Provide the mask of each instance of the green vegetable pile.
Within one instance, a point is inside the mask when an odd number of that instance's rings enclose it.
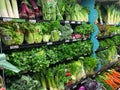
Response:
[[[120,26],[116,26],[104,25],[98,25],[100,24],[97,25],[99,29],[99,33],[98,36],[100,36],[113,35],[120,34]]]
[[[2,42],[6,45],[21,45],[24,41],[25,38],[25,42],[29,44],[36,43],[41,43],[42,41],[44,42],[55,41],[59,41],[60,39],[60,31],[58,30],[60,26],[60,22],[58,21],[51,21],[50,23],[46,22],[42,23],[35,23],[33,24],[28,22],[24,23],[7,22],[0,22],[0,31],[1,29],[0,33],[2,36]]]
[[[85,57],[80,57],[77,61],[73,61],[69,63],[65,64],[61,64],[53,67],[54,68],[44,69],[31,75],[31,77],[29,76],[22,76],[22,78],[18,80],[14,80],[16,81],[9,87],[8,86],[8,90],[13,90],[17,89],[18,90],[46,90],[50,89],[48,90],[64,90],[65,88],[65,86],[72,85],[70,84],[77,82],[78,80],[79,82],[81,78],[86,77],[86,72],[90,71],[91,72],[95,71],[93,70],[96,66],[97,64],[97,60],[92,57],[88,57],[84,58]],[[10,82],[10,83],[14,81],[10,81],[6,83],[9,83]],[[93,61],[88,61],[91,60]]]
[[[82,55],[87,54],[91,54],[92,48],[92,42],[89,40],[85,41],[80,41],[70,44],[64,44],[53,46],[48,47],[42,46],[44,47],[31,49],[20,51],[12,52],[7,54],[7,60],[18,67],[21,71],[40,72],[39,71],[45,68],[49,67],[50,64],[54,64],[58,62],[62,62],[64,59],[73,57],[74,56]],[[12,74],[12,72],[10,73],[11,72],[7,73],[5,74]]]
[[[38,80],[34,80],[29,76],[27,76],[23,75],[22,77],[14,82],[12,81],[13,82],[12,85],[7,89],[10,90],[41,90],[40,87],[41,89],[41,85],[39,81]]]
[[[61,31],[60,40],[62,40],[72,39],[72,36],[73,30],[70,25],[71,24],[66,24],[63,26],[62,24],[59,28],[60,33]]]
[[[81,6],[78,2],[78,0],[69,0],[71,1],[65,0],[37,0],[37,4],[42,8],[43,18],[45,20],[68,20],[83,21],[88,22],[88,16],[89,12],[88,8]]]
[[[113,36],[113,37],[109,39],[108,37],[108,39],[100,40],[100,44],[99,42],[100,45],[100,48],[103,48],[112,46],[116,45],[120,45],[120,36]]]
[[[0,33],[2,36],[2,42],[6,45],[20,45],[24,43],[31,44],[35,43],[48,42],[53,42],[63,40],[74,39],[74,38],[73,34],[80,33],[90,35],[94,30],[92,25],[90,24],[84,23],[81,25],[75,27],[75,30],[71,29],[74,28],[69,24],[62,25],[61,26],[60,21],[52,21],[50,22],[33,23],[28,22],[24,23],[7,22],[0,22]],[[80,39],[80,37],[76,38],[76,39]],[[77,35],[75,36],[77,37]]]
[[[77,0],[72,0],[70,1],[66,0],[64,1],[65,7],[65,12],[66,20],[72,20],[79,21],[83,21],[88,22],[88,17],[89,11],[87,7],[84,7],[79,4]]]
[[[57,4],[59,2],[56,0],[38,0],[38,2],[41,6],[42,7],[43,19],[46,20],[63,20],[63,18],[59,10],[59,8]]]
[[[101,62],[102,65],[105,66],[103,65],[108,65],[108,64],[117,60],[118,60],[117,51],[117,50],[116,46],[112,46],[107,49],[102,51],[101,51],[97,53],[97,57]]]
[[[75,29],[74,33],[78,34],[87,35],[91,35],[94,30],[94,28],[92,24],[82,23],[82,25],[78,26],[75,27]]]
[[[97,24],[99,22],[101,24],[106,23],[107,24],[114,25],[118,25],[120,21],[120,17],[119,19],[120,15],[120,12],[119,7],[116,6],[118,5],[112,4],[107,3],[107,6],[106,3],[100,3],[102,4],[98,3],[97,5],[96,3],[96,8],[98,12],[98,17]]]
[[[2,42],[7,45],[16,44],[20,45],[21,44],[22,44],[24,40],[24,36],[23,31],[21,27],[18,23],[6,22],[0,22],[0,35],[2,35],[1,39],[2,37]]]
[[[84,66],[84,68],[87,74],[93,74],[94,72],[95,67],[96,68],[98,63],[96,58],[95,58],[91,56],[92,57],[85,57],[83,62]]]

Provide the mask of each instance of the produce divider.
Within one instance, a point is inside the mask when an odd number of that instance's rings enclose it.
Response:
[[[81,39],[75,39],[65,40],[52,42],[45,42],[32,44],[28,44],[16,45],[7,46],[9,45],[3,45],[3,49],[2,47],[3,51],[10,50],[20,49],[31,48],[44,46],[55,45],[61,44],[64,43],[70,43],[82,40],[88,40],[88,38],[85,38]]]
[[[86,78],[82,78],[80,81],[73,84],[65,88],[65,90],[76,90],[78,87],[79,86],[87,82],[87,78],[92,78],[93,79],[98,75],[99,75],[104,71],[108,70],[108,69],[112,68],[112,65],[113,67],[116,63],[120,62],[120,57],[118,60],[111,63],[102,67],[100,70],[91,75],[86,75]]]
[[[33,23],[40,22],[50,22],[52,20],[47,20],[33,19],[28,19],[14,18],[4,17],[0,17],[0,21],[6,22],[9,21],[22,22],[29,22]],[[82,21],[78,21],[70,20],[60,20],[60,23],[63,24],[79,24],[77,25],[82,24]],[[88,23],[89,23],[89,22],[88,21]]]
[[[114,36],[120,36],[120,34],[113,34],[115,35],[111,35],[101,36],[96,37],[98,40],[108,38],[110,38]]]

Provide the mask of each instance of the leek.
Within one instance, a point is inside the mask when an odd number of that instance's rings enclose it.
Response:
[[[5,4],[5,0],[1,0],[0,5],[0,9],[1,17],[9,17],[7,11],[6,5]]]
[[[18,0],[11,0],[12,4],[13,11],[14,15],[14,18],[19,18],[18,8],[17,1]]]
[[[6,5],[7,9],[7,10],[9,17],[14,18],[13,12],[10,2],[10,0],[5,0]]]

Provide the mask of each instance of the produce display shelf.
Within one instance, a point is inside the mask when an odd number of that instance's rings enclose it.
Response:
[[[95,1],[103,2],[114,1],[119,1],[117,0],[97,0]]]
[[[106,47],[102,48],[99,48],[96,52],[102,51],[108,49],[110,47]]]
[[[108,64],[104,66],[98,71],[91,75],[90,73],[90,75],[86,75],[86,77],[85,78],[81,78],[81,80],[80,81],[73,84],[71,84],[71,85],[66,87],[65,90],[76,90],[76,88],[79,88],[77,87],[87,82],[87,78],[92,78],[93,79],[98,75],[99,75],[104,71],[108,70],[109,69],[114,65],[119,62],[120,62],[120,57],[118,60]]]
[[[29,22],[33,23],[40,22],[50,22],[52,20],[47,20],[33,19],[28,19],[16,18],[4,17],[0,17],[0,21],[6,22],[9,21],[22,22]],[[70,20],[60,20],[60,23],[63,24],[82,24],[82,21],[78,21]]]
[[[108,38],[110,38],[114,36],[120,36],[120,34],[113,34],[115,35],[111,35],[101,36],[96,37],[98,40]]]
[[[85,38],[81,38],[79,39],[71,39],[59,41],[51,42],[45,42],[39,43],[29,44],[15,45],[9,45],[11,46],[7,45],[3,45],[2,48],[3,51],[10,50],[20,49],[31,48],[39,47],[43,46],[56,45],[64,43],[70,43],[78,41],[83,40],[83,41],[89,39],[87,38],[83,39]]]

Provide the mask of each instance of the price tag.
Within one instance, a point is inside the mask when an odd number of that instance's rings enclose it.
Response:
[[[101,72],[96,73],[99,75]]]
[[[73,57],[72,57],[68,58],[66,59],[69,60],[73,59]]]
[[[13,39],[9,36],[5,36],[7,37],[4,37],[7,42],[7,40],[11,40]]]
[[[74,85],[73,88],[74,89],[78,86],[76,85]]]
[[[53,43],[52,42],[48,42],[47,45],[52,45]]]
[[[84,80],[80,83],[83,84],[87,81],[85,80]]]
[[[114,60],[116,56],[112,56],[110,57]]]
[[[34,19],[30,19],[29,22],[34,23],[36,23],[36,20]]]
[[[96,75],[91,76],[94,78],[95,76]]]
[[[65,21],[65,23],[69,23],[69,21]]]
[[[12,21],[12,18],[3,18],[4,23],[5,22],[8,21]]]
[[[81,24],[80,20],[79,22],[78,20],[77,24]]]
[[[13,21],[18,22],[25,22],[25,19],[13,18]]]
[[[75,21],[71,21],[71,24],[75,24]]]
[[[83,38],[83,40],[87,40],[87,38]]]
[[[87,54],[84,54],[85,57]]]
[[[70,40],[65,40],[65,42],[70,42]]]
[[[18,49],[19,48],[18,44],[17,46],[10,46],[10,49]]]
[[[77,41],[77,39],[73,39],[73,41]]]

